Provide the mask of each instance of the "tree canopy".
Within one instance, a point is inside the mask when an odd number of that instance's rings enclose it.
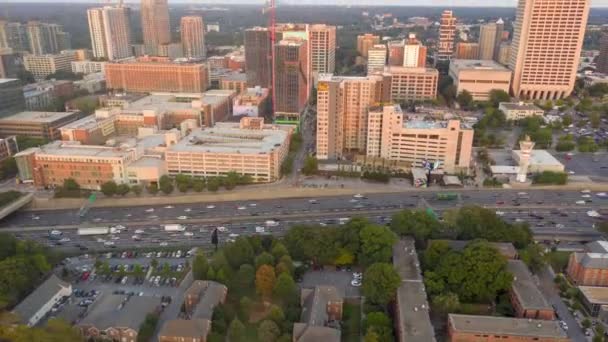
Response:
[[[387,263],[375,263],[368,267],[366,270],[363,278],[362,291],[366,298],[368,300],[372,303],[380,305],[386,305],[395,297],[397,288],[401,285],[401,279],[391,264]]]

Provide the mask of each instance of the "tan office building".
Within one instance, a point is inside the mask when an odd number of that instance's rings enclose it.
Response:
[[[79,112],[41,112],[25,111],[6,117],[0,119],[0,137],[17,136],[23,136],[48,140],[56,140],[61,138],[60,127],[80,119],[84,116]]]
[[[481,25],[480,29],[479,48],[479,52],[478,59],[485,60],[493,60],[496,42],[498,27],[496,23],[489,23],[484,25]]]
[[[201,16],[186,16],[181,18],[180,33],[181,31],[181,40],[183,47],[183,53],[185,58],[204,58],[206,55],[205,39],[204,35],[205,33],[203,19]]]
[[[479,43],[460,42],[456,44],[456,50],[454,56],[455,59],[478,59],[479,53]]]
[[[106,64],[105,71],[107,86],[108,89],[120,90],[132,92],[178,92],[191,93],[195,92],[200,93],[205,91],[208,86],[208,73],[206,65],[202,63],[177,63],[171,62],[168,58],[150,57],[142,57],[134,61],[130,61],[110,63]]]
[[[378,72],[382,72],[387,63],[387,46],[383,44],[377,44],[372,47],[368,50],[367,71],[368,75],[370,75]]]
[[[311,69],[313,73],[317,75],[320,73],[333,73],[335,69],[336,37],[336,27],[322,24],[314,24],[309,26],[309,44],[311,59]]]
[[[437,69],[420,67],[419,68],[397,67],[387,67],[382,75],[390,78],[390,99],[393,101],[416,100],[431,100],[436,98],[439,74]]]
[[[509,67],[513,71],[512,90],[513,95],[521,98],[533,100],[542,99],[560,99],[569,96],[573,90],[589,12],[590,0],[519,0],[514,24]]]
[[[67,53],[40,55],[25,55],[23,59],[25,69],[31,72],[37,80],[41,80],[58,71],[71,71],[71,62],[75,60],[75,54],[71,52],[65,52]]]
[[[410,33],[408,39],[404,41],[403,63],[402,66],[407,67],[420,67],[424,68],[426,65],[427,48],[417,39],[415,34]]]
[[[362,35],[357,36],[357,52],[362,56],[366,58],[368,57],[368,53],[369,49],[376,45],[380,43],[380,37],[376,35],[370,34],[366,34]]]
[[[383,88],[387,88],[383,81],[384,77],[380,75],[376,75],[364,77],[340,77],[327,74],[320,76],[317,91],[317,158],[326,160],[338,158],[349,152],[358,153],[365,153],[367,129],[367,116],[368,108],[376,103],[389,100],[387,95],[383,94]]]
[[[465,127],[459,120],[439,121],[430,121],[414,116],[409,117],[405,116],[399,105],[387,105],[369,109],[368,120],[367,147],[366,156],[371,157],[379,157],[391,161],[405,162],[411,167],[421,167],[425,161],[433,162],[440,161],[440,169],[448,173],[468,172],[471,160],[473,137],[474,132],[471,128]]]
[[[467,90],[472,95],[474,100],[479,101],[484,101],[488,100],[490,91],[496,89],[508,92],[511,79],[511,71],[499,64],[491,60],[459,60],[455,59],[450,62],[449,74],[457,88],[457,93]]]
[[[141,18],[144,44],[147,53],[153,55],[157,54],[157,50],[159,45],[171,43],[170,23],[168,7],[168,0],[142,0],[141,5]]]

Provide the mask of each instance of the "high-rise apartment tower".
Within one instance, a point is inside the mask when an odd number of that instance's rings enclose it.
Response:
[[[201,16],[186,16],[181,18],[181,23],[180,27],[181,35],[181,40],[183,47],[184,56],[188,58],[204,58],[206,55],[206,51],[204,33],[205,33],[203,19]]]
[[[143,33],[143,39],[147,54],[157,54],[158,48],[159,45],[168,44],[171,42],[170,26],[168,6],[167,0],[142,0],[141,5],[141,17]]]
[[[106,58],[110,60],[120,59],[132,56],[131,41],[130,16],[130,8],[121,6],[115,7],[109,6],[98,8],[90,8],[87,12],[93,55],[98,58]]]

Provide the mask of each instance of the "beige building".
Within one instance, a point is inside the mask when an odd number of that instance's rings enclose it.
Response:
[[[369,48],[368,52],[367,69],[368,75],[379,72],[382,72],[387,63],[387,46],[383,44],[377,44]]]
[[[504,42],[502,43],[501,43],[498,49],[497,57],[496,61],[501,64],[507,66],[509,65],[511,46],[508,42]]]
[[[390,99],[393,101],[416,100],[431,100],[436,98],[439,74],[437,69],[420,67],[419,68],[399,67],[388,67],[382,74],[390,80]]]
[[[165,155],[168,173],[172,175],[183,173],[195,176],[218,176],[233,172],[251,176],[255,182],[270,182],[278,180],[280,176],[280,167],[288,153],[290,138],[294,128],[290,125],[274,125],[264,124],[264,118],[244,117],[240,123],[218,123],[214,127],[195,130],[188,136],[176,144],[168,148]]]
[[[454,51],[454,47],[456,27],[456,18],[451,10],[444,10],[441,16],[439,31],[439,36],[437,48],[435,58],[435,63],[449,61],[452,57]]]
[[[201,16],[186,16],[181,18],[180,33],[181,31],[181,42],[183,46],[183,53],[185,58],[204,58],[206,55],[205,38],[204,34],[205,34],[203,19]]]
[[[358,54],[366,58],[368,57],[368,53],[369,49],[376,45],[380,43],[380,37],[376,35],[370,34],[366,34],[362,35],[357,36],[357,50]]]
[[[426,65],[427,48],[417,39],[415,33],[410,33],[407,40],[404,41],[403,50],[403,67],[420,67],[424,68]]]
[[[367,113],[369,107],[384,100],[388,101],[388,96],[382,94],[383,76],[377,75],[362,77],[340,77],[327,74],[320,76],[317,91],[317,159],[334,159],[342,157],[344,153],[353,152],[364,153],[366,144],[367,126]]]
[[[502,111],[505,115],[507,120],[520,120],[528,117],[535,116],[544,116],[544,110],[540,108],[535,105],[522,102],[501,102],[498,109]]]
[[[147,53],[152,55],[156,54],[159,45],[171,43],[170,23],[168,7],[168,0],[141,0],[141,18],[144,44]]]
[[[106,62],[92,61],[72,61],[71,64],[71,69],[73,73],[78,73],[87,74],[103,72],[105,71]]]
[[[378,157],[388,160],[408,163],[411,167],[422,167],[424,162],[440,162],[439,169],[449,173],[468,172],[472,156],[473,130],[464,126],[459,120],[439,121],[430,121],[414,116],[405,116],[399,105],[386,105],[369,109],[368,119],[367,150],[365,154],[369,157]]]
[[[493,60],[496,43],[498,27],[496,23],[489,23],[480,26],[479,51],[478,59],[485,60]]]
[[[513,72],[512,93],[518,97],[532,100],[543,99],[560,99],[569,96],[573,89],[589,12],[590,0],[519,0],[513,30],[513,36],[509,66]]]
[[[310,67],[314,75],[318,75],[320,73],[333,73],[335,69],[336,37],[336,27],[322,24],[314,24],[309,26],[309,39],[311,63]]]
[[[499,64],[491,60],[459,60],[455,59],[450,62],[449,73],[454,82],[458,93],[464,90],[470,92],[474,100],[479,101],[484,101],[488,100],[490,91],[496,89],[508,92],[511,79],[511,71]]]
[[[98,58],[105,58],[109,60],[121,59],[132,56],[131,41],[130,14],[130,8],[120,5],[116,7],[108,6],[88,9],[87,12],[90,36],[94,56]]]
[[[454,56],[455,59],[478,59],[479,53],[479,43],[464,42],[460,42],[456,44],[456,50]]]
[[[42,55],[25,55],[23,59],[25,69],[31,72],[37,80],[45,79],[48,76],[60,70],[65,71],[71,71],[71,62],[75,60],[75,54],[71,52],[65,52],[67,53]]]

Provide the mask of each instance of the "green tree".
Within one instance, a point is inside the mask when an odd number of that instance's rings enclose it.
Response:
[[[277,260],[282,259],[280,258],[284,256],[290,254],[284,244],[280,242],[276,242],[272,248],[271,251],[272,256]]]
[[[150,183],[147,188],[148,192],[153,195],[157,194],[159,190],[158,187],[159,186],[155,183]]]
[[[425,269],[429,269],[433,270],[440,264],[442,259],[451,249],[448,242],[444,240],[435,240],[430,242],[426,250],[424,251],[422,260],[425,267]]]
[[[511,99],[508,93],[503,90],[496,89],[492,89],[489,94],[490,102],[494,108],[498,108],[500,102],[509,102]]]
[[[385,263],[375,263],[367,268],[363,280],[362,291],[368,301],[369,300],[372,304],[384,305],[388,304],[395,296],[397,288],[401,285],[401,279],[391,264]]]
[[[256,272],[256,276],[255,280],[256,288],[257,292],[264,298],[269,298],[274,288],[276,280],[275,271],[273,267],[268,265],[261,265]]]
[[[139,185],[132,185],[130,191],[134,193],[134,194],[138,196],[141,195],[141,194],[143,190],[141,186]]]
[[[173,192],[174,188],[173,184],[169,182],[165,183],[161,183],[160,188],[160,189],[163,193],[167,195]]]
[[[124,196],[130,192],[131,190],[131,188],[126,184],[120,184],[117,186],[116,193],[119,195]]]
[[[267,252],[263,252],[255,258],[255,267],[258,268],[263,265],[265,265],[274,266],[275,262],[275,258],[269,253]]]
[[[379,312],[375,311],[377,312],[371,312],[366,315],[366,326],[367,328],[376,326],[381,327],[391,327],[391,319],[383,312]]]
[[[153,336],[154,336],[154,332],[158,323],[158,314],[148,314],[139,329],[137,340],[139,342],[146,342],[152,340]]]
[[[258,339],[261,341],[275,342],[281,334],[279,327],[276,323],[271,320],[264,320],[260,325],[257,332],[258,334]]]
[[[293,279],[289,274],[285,273],[281,273],[278,277],[275,284],[273,291],[274,296],[278,299],[285,302],[289,300],[297,297],[297,288],[296,284]]]
[[[197,192],[201,192],[203,191],[205,187],[205,181],[199,178],[197,178],[193,180],[192,186],[194,191]]]
[[[596,129],[600,127],[601,122],[601,118],[599,113],[597,112],[592,112],[589,116],[590,123],[592,128]]]
[[[450,292],[446,292],[448,293],[438,295],[432,298],[432,303],[433,309],[434,309],[441,313],[445,314],[455,312],[460,308],[460,302],[458,296],[454,293]]]
[[[537,272],[541,270],[545,263],[542,247],[538,245],[534,244],[529,244],[527,247],[519,251],[520,258],[533,272]]]
[[[67,191],[79,191],[80,189],[80,185],[72,178],[68,178],[64,180],[63,185],[63,189]]]
[[[207,179],[207,188],[209,191],[216,192],[218,191],[220,186],[220,182],[218,178],[214,177]]]
[[[311,175],[315,174],[318,170],[318,163],[317,159],[313,156],[312,155],[308,155],[305,160],[304,162],[304,166],[302,167],[302,171],[304,175]]]
[[[364,342],[379,342],[381,341],[377,333],[372,329],[369,329],[364,337]]]
[[[255,270],[252,265],[248,264],[244,264],[239,267],[237,272],[236,279],[238,283],[239,288],[243,290],[249,289],[254,285],[255,275]]]
[[[385,262],[389,261],[392,255],[392,248],[397,239],[395,235],[391,230],[384,226],[376,225],[368,225],[361,230],[360,235],[361,247],[359,259],[363,264],[369,265],[378,262]]]
[[[393,215],[390,225],[392,231],[401,236],[413,236],[418,243],[422,243],[427,240],[437,236],[441,228],[441,223],[434,217],[430,215],[425,211],[419,210],[411,211],[413,210],[403,210]]]
[[[245,342],[247,339],[245,328],[243,324],[238,318],[234,318],[230,324],[227,331],[227,336],[229,341],[232,342]]]
[[[240,265],[247,264],[252,264],[254,257],[254,252],[252,247],[247,238],[243,237],[239,237],[232,243],[224,245],[224,254],[228,262],[232,268],[237,269]]]
[[[192,269],[193,278],[196,280],[202,280],[206,279],[209,267],[207,258],[204,254],[203,252],[198,252],[193,260]]]
[[[566,127],[572,124],[573,123],[573,119],[571,115],[567,114],[565,114],[562,118],[562,122],[563,126],[567,126]]]
[[[470,108],[473,101],[473,98],[470,92],[466,90],[462,90],[458,95],[456,98],[456,100],[462,109],[467,110]]]
[[[591,325],[591,321],[587,318],[585,318],[581,323],[582,327],[585,329],[589,329]]]

